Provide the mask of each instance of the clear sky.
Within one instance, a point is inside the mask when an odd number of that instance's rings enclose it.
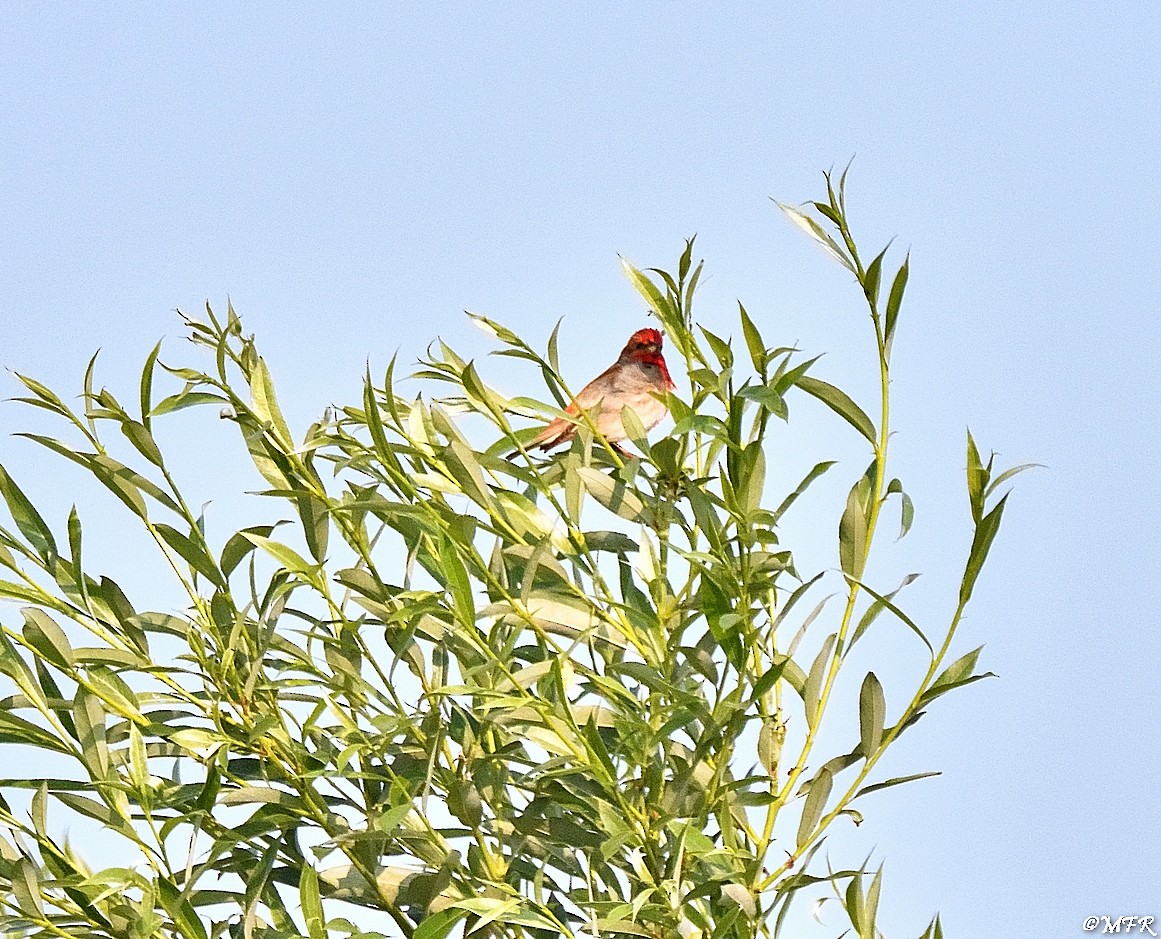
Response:
[[[893,238],[912,254],[912,279],[896,343],[894,466],[917,502],[916,527],[872,573],[885,583],[907,569],[927,572],[909,591],[916,618],[946,616],[969,530],[963,479],[965,426],[1005,463],[1037,460],[1049,468],[1021,477],[959,643],[987,644],[981,664],[1001,677],[940,701],[886,765],[893,774],[941,768],[945,775],[868,800],[859,844],[887,862],[881,926],[892,939],[917,935],[938,909],[951,936],[1079,934],[1086,914],[1161,914],[1158,791],[1158,476],[1161,94],[1161,5],[1030,1],[1018,3],[585,4],[451,4],[387,12],[384,5],[9,4],[0,16],[0,364],[72,391],[97,346],[105,380],[131,398],[139,364],[158,337],[171,337],[164,359],[189,355],[173,310],[232,301],[261,342],[296,427],[355,394],[367,358],[378,372],[394,350],[413,360],[437,333],[475,357],[492,347],[460,311],[486,312],[540,344],[563,315],[564,368],[579,382],[606,365],[645,315],[616,263],[619,253],[642,265],[670,265],[693,232],[708,272],[700,313],[715,332],[735,331],[735,299],[742,299],[769,339],[828,354],[816,371],[866,399],[874,388],[869,332],[851,280],[773,209],[770,196],[795,203],[822,194],[821,170],[853,157],[848,207],[865,252]],[[11,403],[0,408],[0,457],[60,526],[71,501],[89,497],[65,469],[10,433],[44,422]],[[805,402],[795,407],[782,471],[773,455],[772,483],[790,480],[807,457],[795,449],[833,445],[844,462],[813,504],[830,513],[865,463],[843,430]],[[229,439],[214,421],[190,420],[167,443],[195,442],[208,459]],[[195,481],[207,500],[257,485],[252,475],[208,468]],[[128,568],[111,508],[105,526],[111,567]],[[833,518],[805,550],[834,565]],[[834,912],[802,935],[834,935]],[[875,654],[891,660],[894,640],[882,632]]]

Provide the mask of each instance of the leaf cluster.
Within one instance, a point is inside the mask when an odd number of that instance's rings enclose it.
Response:
[[[995,474],[968,437],[968,484],[974,535],[953,617],[938,637],[897,604],[900,587],[884,592],[862,582],[883,505],[898,495],[904,535],[914,510],[901,482],[887,473],[890,353],[909,272],[904,260],[880,305],[885,250],[864,267],[847,225],[844,186],[827,180],[828,201],[784,210],[854,275],[869,306],[882,391],[875,417],[813,370],[818,360],[767,342],[754,318],[738,304],[744,354],[693,319],[701,268],[688,241],[674,271],[623,266],[664,330],[689,387],[666,397],[674,429],[651,442],[631,409],[623,414],[637,457],[610,445],[582,412],[572,447],[551,457],[532,456],[526,443],[572,399],[557,360],[559,323],[543,354],[492,318],[471,315],[501,343],[496,354],[534,367],[554,403],[504,396],[448,344],[435,342],[413,376],[430,395],[403,393],[392,361],[381,377],[365,376],[362,396],[295,435],[279,407],[273,377],[234,311],[185,319],[194,343],[209,353],[210,369],[162,364],[158,346],[147,358],[133,406],[96,387],[90,363],[78,410],[31,377],[21,400],[62,420],[70,436],[23,435],[88,472],[115,495],[152,540],[186,598],[179,613],[142,610],[82,553],[82,520],[74,507],[62,540],[4,469],[0,483],[12,526],[0,528],[0,596],[18,607],[20,620],[0,629],[0,673],[11,692],[0,707],[0,743],[41,752],[59,772],[0,780],[0,923],[16,936],[308,937],[397,935],[438,939],[461,927],[468,936],[777,936],[796,895],[832,887],[860,937],[874,937],[882,870],[820,868],[820,846],[839,816],[862,822],[856,799],[932,773],[871,780],[878,759],[938,696],[978,680],[978,649],[943,664],[1005,509],[995,490],[1021,468]],[[802,394],[820,400],[862,437],[871,461],[836,514],[838,570],[801,574],[779,522],[834,461],[818,461],[791,492],[769,498],[766,473],[772,438]],[[234,427],[280,517],[211,543],[204,516],[191,510],[154,435],[154,422],[190,407],[216,407]],[[884,612],[907,626],[927,648],[929,668],[891,709],[875,672],[864,674],[849,750],[821,761],[814,747],[847,655]],[[133,866],[96,868],[49,823],[61,811],[91,818],[133,851]],[[174,390],[157,400],[154,379],[163,374]]]

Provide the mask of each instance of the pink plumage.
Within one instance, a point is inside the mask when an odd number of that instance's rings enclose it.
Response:
[[[622,410],[626,405],[635,412],[646,430],[650,430],[663,420],[668,412],[663,395],[675,389],[662,354],[663,335],[658,329],[646,328],[637,331],[632,335],[615,363],[584,387],[566,409],[566,414],[577,417],[582,409],[590,412],[599,405],[593,416],[594,425],[610,443],[616,444],[627,437],[622,418]],[[547,449],[572,440],[576,434],[578,423],[557,417],[529,444],[529,448]]]

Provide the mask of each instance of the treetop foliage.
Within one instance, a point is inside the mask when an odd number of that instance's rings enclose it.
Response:
[[[501,345],[494,354],[532,364],[553,402],[499,394],[483,369],[437,341],[414,374],[426,393],[408,397],[397,387],[396,362],[364,380],[362,397],[296,433],[280,411],[273,377],[235,312],[184,318],[209,367],[163,364],[159,346],[148,356],[131,404],[98,386],[90,364],[78,408],[24,375],[22,401],[64,422],[64,435],[21,434],[99,480],[151,538],[182,592],[179,610],[141,610],[87,553],[76,507],[58,531],[2,467],[0,489],[11,520],[0,536],[0,687],[0,745],[11,753],[0,787],[0,927],[16,937],[334,937],[779,936],[795,898],[834,895],[857,936],[874,939],[883,872],[863,862],[835,869],[821,847],[839,821],[860,823],[873,793],[932,773],[882,779],[877,762],[939,697],[979,680],[977,649],[952,657],[953,639],[1006,508],[1002,486],[1023,466],[999,472],[968,437],[967,483],[974,535],[948,624],[917,623],[904,610],[900,593],[862,580],[885,508],[907,533],[914,507],[888,462],[891,351],[909,274],[908,260],[889,271],[885,250],[864,265],[847,223],[844,187],[827,177],[827,200],[782,209],[853,276],[868,306],[881,399],[865,410],[793,347],[773,345],[741,304],[737,344],[697,324],[692,309],[701,271],[688,241],[674,271],[624,269],[664,330],[678,391],[666,397],[673,429],[651,442],[631,408],[622,414],[637,456],[609,445],[586,412],[567,451],[535,456],[526,444],[573,399],[559,367],[557,329],[542,353],[491,318],[473,316]],[[770,496],[765,477],[772,439],[802,393],[823,402],[862,439],[869,459],[842,506],[818,519],[836,531],[836,568],[800,572],[779,523],[834,461],[820,460],[791,492]],[[170,472],[198,453],[162,453],[153,426],[187,407],[214,407],[234,426],[282,519],[241,528],[215,543]],[[857,715],[829,707],[852,648],[887,618],[901,623],[927,659],[912,687],[886,690],[873,670],[860,676]],[[76,814],[94,821],[135,860],[112,868],[61,835]],[[824,755],[817,744],[824,720],[848,729],[846,750]],[[923,936],[943,936],[937,917]]]

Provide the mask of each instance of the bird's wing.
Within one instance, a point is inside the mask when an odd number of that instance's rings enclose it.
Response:
[[[613,388],[616,365],[615,363],[586,385],[565,408],[565,414],[574,417],[578,416],[582,409],[590,409],[606,397]],[[549,422],[540,434],[529,445],[550,447],[572,437],[571,431],[575,431],[575,423],[565,418],[556,418]]]

